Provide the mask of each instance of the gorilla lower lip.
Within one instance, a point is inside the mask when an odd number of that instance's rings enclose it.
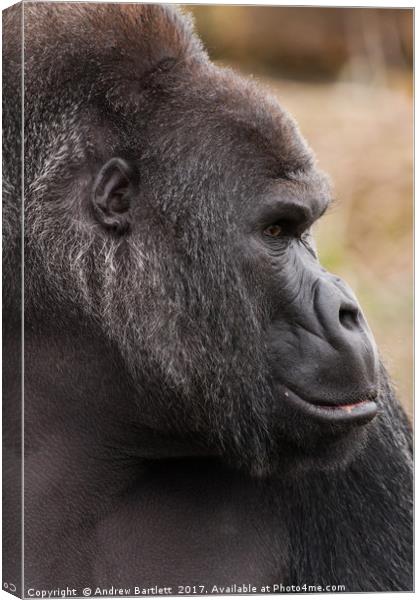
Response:
[[[283,393],[284,401],[289,402],[296,409],[317,421],[322,422],[336,423],[361,424],[366,423],[373,419],[377,413],[378,409],[377,405],[373,400],[367,399],[363,399],[359,401],[346,404],[316,404],[303,399],[289,389],[283,389]]]
[[[315,406],[320,406],[321,408],[333,410],[343,410],[347,412],[351,412],[356,408],[366,404],[369,400],[362,400],[360,401],[355,403],[349,404],[339,404],[335,405],[325,404],[326,405],[319,404]]]

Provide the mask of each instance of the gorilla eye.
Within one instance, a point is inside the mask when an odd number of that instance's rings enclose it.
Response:
[[[285,232],[283,228],[278,224],[274,224],[269,226],[264,230],[264,235],[268,236],[269,237],[278,237],[284,234]]]

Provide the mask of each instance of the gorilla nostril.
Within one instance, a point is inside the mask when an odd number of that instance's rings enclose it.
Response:
[[[356,308],[347,309],[349,308],[342,308],[339,312],[339,320],[342,326],[349,330],[353,330],[359,326],[359,310]]]

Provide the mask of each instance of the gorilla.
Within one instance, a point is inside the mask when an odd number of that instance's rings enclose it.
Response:
[[[26,596],[53,589],[80,596],[85,585],[100,595],[113,586],[150,594],[207,594],[253,588],[262,593],[288,589],[357,591],[412,590],[412,454],[410,425],[395,395],[358,302],[346,283],[320,266],[310,229],[331,203],[330,185],[292,119],[266,91],[230,70],[212,64],[186,16],[170,5],[28,2],[5,11],[4,217],[5,555],[4,578]],[[24,25],[23,72],[20,28]]]

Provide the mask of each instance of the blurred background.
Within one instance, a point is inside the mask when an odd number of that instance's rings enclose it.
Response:
[[[295,116],[302,132],[317,155],[320,167],[331,175],[334,186],[336,203],[315,230],[321,260],[328,269],[346,278],[358,295],[400,396],[408,412],[412,416],[413,368],[413,111],[412,103],[413,13],[410,9],[326,8],[199,5],[183,7],[194,15],[198,32],[212,59],[222,65],[231,66],[258,80],[277,96],[281,104]]]

